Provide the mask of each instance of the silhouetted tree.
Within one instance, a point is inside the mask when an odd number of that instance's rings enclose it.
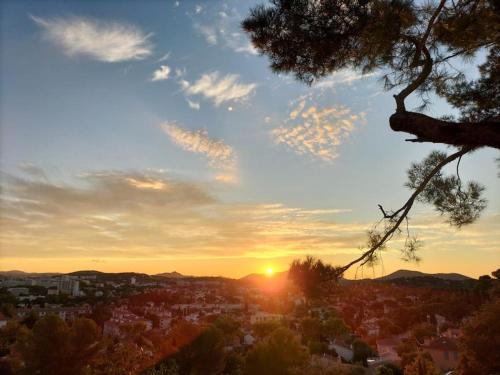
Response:
[[[226,355],[224,351],[224,336],[222,331],[214,326],[210,326],[202,331],[198,336],[194,338],[191,342],[179,347],[179,351],[169,359],[174,359],[178,366],[179,374],[204,375],[219,374],[224,368]]]
[[[367,358],[371,357],[376,355],[376,351],[368,344],[360,339],[356,339],[352,344],[353,352],[353,361],[358,362],[358,361],[363,363],[363,365],[367,365]]]
[[[384,364],[376,369],[375,375],[404,375],[402,370],[398,367],[394,365],[390,364]]]
[[[334,318],[330,318],[324,322],[323,329],[324,334],[329,338],[332,338],[341,337],[345,335],[349,332],[349,329],[345,323],[341,318],[337,318],[333,317]]]
[[[414,360],[409,364],[405,367],[404,371],[405,375],[439,375],[440,373],[436,366],[433,362],[431,357],[426,353],[418,352]]]
[[[400,233],[399,225],[408,220],[408,214],[415,202],[420,201],[432,204],[440,214],[445,216],[450,224],[458,227],[474,222],[487,204],[481,196],[484,187],[474,182],[463,184],[458,173],[458,165],[462,157],[481,147],[500,148],[500,6],[497,0],[441,0],[437,3],[406,0],[272,0],[269,5],[260,5],[252,9],[242,25],[258,52],[269,57],[271,69],[278,73],[293,73],[298,80],[311,84],[332,73],[345,68],[356,69],[366,73],[378,70],[384,73],[385,89],[399,88],[394,97],[397,111],[388,119],[392,130],[413,135],[411,142],[431,142],[457,147],[458,151],[447,155],[442,152],[434,152],[421,162],[412,165],[408,173],[408,186],[414,192],[398,210],[389,211],[379,205],[382,215],[382,222],[369,231],[367,244],[360,256],[337,270],[339,275],[355,264],[375,264],[387,241]],[[440,119],[420,113],[430,102],[430,93],[440,95],[461,112],[460,118],[454,119],[450,116]],[[464,73],[456,69],[454,59],[469,59],[482,48],[488,52],[487,60],[480,68],[480,79],[468,82]],[[418,261],[416,251],[421,243],[415,238],[408,235],[402,250],[404,259]],[[416,112],[407,110],[405,101],[413,92],[420,95],[423,104]],[[443,167],[457,160],[457,176],[446,176],[442,174]]]
[[[296,370],[305,364],[307,359],[307,351],[301,345],[298,338],[292,331],[286,328],[278,328],[269,336],[264,340],[255,346],[247,355],[244,374],[249,375],[259,375],[263,374],[270,375],[285,375],[292,374],[292,371]]]
[[[310,256],[307,256],[305,260],[294,260],[291,265],[289,271],[289,277],[302,291],[308,300],[320,297],[323,293],[331,288],[335,285],[338,272],[336,268],[326,264],[320,260]]]
[[[500,373],[500,352],[498,349],[500,346],[500,299],[497,299],[482,306],[479,312],[476,313],[472,319],[467,322],[463,328],[463,334],[460,345],[461,350],[460,357],[459,373],[465,375],[483,375]]]
[[[263,338],[268,336],[272,333],[277,329],[283,327],[283,326],[280,322],[274,321],[270,321],[266,322],[260,322],[253,324],[252,329],[256,336],[260,338]]]
[[[98,327],[92,320],[84,318],[76,319],[70,327],[60,318],[54,314],[38,319],[32,330],[19,339],[16,344],[16,349],[21,355],[27,373],[32,374],[48,375],[83,374],[84,370],[89,367],[91,361],[96,355],[100,348],[99,342],[100,334]]]

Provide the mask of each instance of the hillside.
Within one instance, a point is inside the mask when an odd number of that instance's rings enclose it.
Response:
[[[12,278],[19,277],[48,277],[58,275],[62,274],[60,273],[53,273],[49,272],[39,273],[31,272],[33,273],[16,270],[10,270],[8,271],[0,271],[0,276]]]
[[[191,276],[186,276],[178,272],[174,271],[172,272],[166,272],[153,275],[154,276],[168,278],[184,278],[189,277]]]
[[[455,281],[459,281],[472,280],[470,277],[456,273],[442,273],[430,274],[418,271],[406,270],[398,270],[388,275],[380,277],[375,279],[376,280],[384,281],[405,278],[427,277],[431,277],[439,279]]]

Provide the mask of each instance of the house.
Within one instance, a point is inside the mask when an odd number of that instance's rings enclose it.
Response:
[[[66,321],[70,321],[82,316],[88,315],[91,311],[90,305],[86,304],[81,306],[75,307],[56,307],[34,308],[28,308],[18,309],[17,312],[18,317],[23,318],[27,316],[32,312],[37,314],[40,317],[51,315],[57,315],[62,319]]]
[[[21,295],[28,295],[29,293],[29,288],[25,287],[15,287],[7,289],[8,292],[17,297],[18,297]]]
[[[8,319],[5,315],[0,312],[0,328],[1,328],[7,325]]]
[[[396,347],[402,343],[401,337],[396,336],[383,339],[378,339],[376,342],[377,346],[377,350],[382,361],[396,364],[400,362],[400,358],[396,351]]]
[[[252,324],[275,321],[279,321],[283,319],[283,315],[281,314],[276,314],[264,312],[258,312],[256,313],[251,315],[250,320],[251,324]]]
[[[441,371],[447,371],[455,369],[458,367],[459,359],[459,354],[457,342],[453,339],[445,337],[439,337],[423,345],[422,349],[430,354],[435,364],[439,367]]]

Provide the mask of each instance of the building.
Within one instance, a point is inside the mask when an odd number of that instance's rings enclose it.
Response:
[[[400,345],[402,342],[401,338],[397,336],[383,339],[378,339],[376,342],[377,346],[377,350],[379,354],[379,356],[382,361],[397,364],[400,362],[400,358],[396,351],[396,347]]]
[[[17,316],[21,318],[27,317],[31,312],[36,313],[40,317],[51,315],[55,315],[59,316],[62,320],[68,321],[73,320],[81,316],[87,315],[91,313],[90,305],[86,304],[81,306],[75,307],[39,308],[25,308],[17,310]]]
[[[251,324],[252,324],[275,321],[280,321],[284,318],[282,314],[276,314],[264,312],[258,312],[252,315],[251,314],[250,320]]]
[[[76,297],[80,295],[79,282],[79,281],[67,275],[62,275],[59,279],[57,286],[60,294],[61,293],[68,294],[73,296]]]
[[[426,343],[422,347],[422,349],[430,354],[435,364],[439,367],[442,372],[456,369],[458,367],[459,359],[459,354],[457,342],[453,339],[445,337],[439,337]]]
[[[2,328],[7,325],[8,319],[5,315],[0,312],[0,328]]]
[[[14,287],[7,289],[8,292],[17,297],[18,297],[21,295],[28,295],[29,293],[29,288],[25,287]]]

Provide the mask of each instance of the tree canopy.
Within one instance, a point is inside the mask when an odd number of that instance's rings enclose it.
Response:
[[[392,130],[412,135],[410,142],[431,142],[459,148],[451,154],[435,151],[421,162],[413,164],[408,172],[408,187],[414,191],[400,209],[386,210],[381,204],[382,220],[368,232],[368,242],[360,256],[337,270],[337,277],[354,265],[375,265],[387,242],[400,233],[401,224],[408,221],[408,214],[416,201],[429,203],[453,226],[460,227],[474,222],[487,205],[482,195],[484,187],[475,182],[462,183],[459,173],[459,164],[463,156],[483,147],[500,148],[500,2],[493,0],[444,0],[425,2],[408,0],[271,0],[269,4],[254,6],[242,24],[256,49],[269,58],[271,69],[277,73],[291,73],[300,81],[310,85],[326,76],[342,69],[352,69],[367,73],[377,71],[382,75],[385,89],[394,91],[395,111],[388,120]],[[431,102],[431,95],[437,95],[445,99],[459,114],[435,118],[422,113]],[[485,51],[486,61],[479,66],[479,78],[472,80],[460,69],[480,51]],[[407,231],[407,237],[402,250],[404,260],[419,261],[416,251],[421,243]],[[407,110],[405,101],[412,94],[418,94],[422,105],[413,111]],[[444,176],[441,169],[453,162],[457,162],[457,174]]]

